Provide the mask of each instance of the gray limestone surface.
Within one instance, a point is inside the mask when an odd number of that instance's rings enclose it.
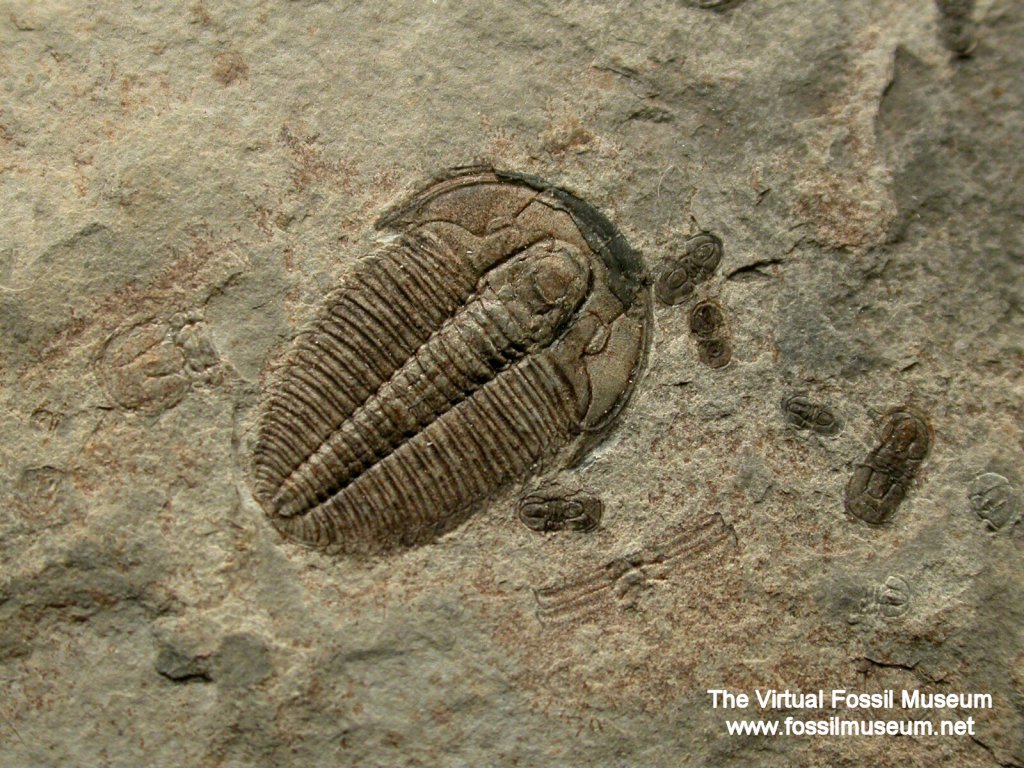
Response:
[[[636,3],[270,0],[167,2],[3,0],[0,12],[0,767],[483,766],[1024,766],[1024,161],[1024,4],[1016,0],[644,0]],[[686,304],[654,304],[650,350],[633,397],[612,432],[565,480],[604,503],[598,530],[535,532],[516,517],[523,485],[505,488],[465,523],[431,544],[372,557],[327,556],[282,539],[250,494],[251,435],[268,374],[332,288],[379,246],[375,218],[443,170],[476,162],[535,175],[571,190],[606,214],[642,254],[652,283],[700,231],[722,239],[722,262]],[[890,412],[910,408],[928,421],[931,447],[889,522],[872,527],[843,511],[848,479],[880,443]],[[991,709],[728,711],[712,708],[707,690],[988,692]],[[726,720],[801,718],[975,720],[973,736],[729,736]],[[720,369],[702,365],[687,317],[694,302],[714,299],[727,317],[732,360]],[[842,429],[814,432],[781,407],[795,398],[828,409]]]

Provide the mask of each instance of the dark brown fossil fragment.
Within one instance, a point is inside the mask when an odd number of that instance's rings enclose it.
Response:
[[[847,513],[872,525],[881,525],[889,520],[905,497],[930,449],[931,439],[930,428],[922,415],[906,410],[900,410],[891,414],[883,432],[881,442],[855,470],[848,483],[845,498]]]
[[[533,530],[545,532],[558,531],[566,529],[582,532],[592,531],[598,527],[603,513],[603,504],[599,498],[581,493],[570,494],[542,491],[525,496],[519,503],[519,518],[525,525]]]
[[[683,252],[664,269],[655,286],[655,292],[658,300],[667,305],[676,305],[686,300],[698,285],[707,280],[714,272],[721,260],[723,254],[722,241],[711,233],[703,232],[687,240],[683,246]]]
[[[627,400],[646,352],[649,306],[640,259],[606,218],[576,196],[531,177],[474,167],[444,177],[383,217],[377,227],[396,233],[395,241],[358,265],[343,286],[328,298],[316,322],[297,339],[264,400],[253,459],[254,494],[279,529],[288,536],[331,551],[365,552],[424,542],[455,526],[500,487],[535,472],[570,464],[596,443]]]
[[[820,434],[830,436],[838,434],[842,428],[842,422],[832,409],[825,405],[813,402],[804,394],[794,394],[782,399],[782,409],[787,422],[798,429],[815,431]]]

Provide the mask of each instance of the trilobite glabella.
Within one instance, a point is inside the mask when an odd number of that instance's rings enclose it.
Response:
[[[396,233],[393,241],[357,265],[342,286],[327,299],[317,319],[297,337],[263,399],[253,460],[254,495],[283,534],[331,551],[365,552],[424,542],[455,526],[497,490],[528,475],[573,463],[601,437],[628,398],[646,351],[650,307],[640,258],[605,216],[576,196],[532,177],[475,167],[453,172],[382,216],[376,227]]]

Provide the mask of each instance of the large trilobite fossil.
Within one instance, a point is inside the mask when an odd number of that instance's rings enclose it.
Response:
[[[289,537],[335,552],[370,552],[428,541],[462,521],[499,488],[528,476],[572,465],[602,436],[629,397],[646,352],[650,307],[640,257],[602,214],[576,196],[533,177],[476,167],[453,172],[382,216],[376,227],[394,233],[393,241],[357,265],[339,289],[328,297],[318,317],[295,341],[264,396],[253,457],[254,494],[279,530]]]

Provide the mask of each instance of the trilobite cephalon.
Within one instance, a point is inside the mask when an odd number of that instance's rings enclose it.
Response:
[[[396,239],[356,266],[346,282],[328,298],[313,325],[297,338],[265,395],[253,457],[254,495],[280,531],[292,538],[335,552],[369,552],[428,541],[459,523],[498,488],[530,474],[570,464],[588,450],[612,422],[629,396],[646,351],[650,309],[640,257],[602,214],[576,196],[533,177],[476,167],[453,172],[382,216],[376,227],[395,233]]]

